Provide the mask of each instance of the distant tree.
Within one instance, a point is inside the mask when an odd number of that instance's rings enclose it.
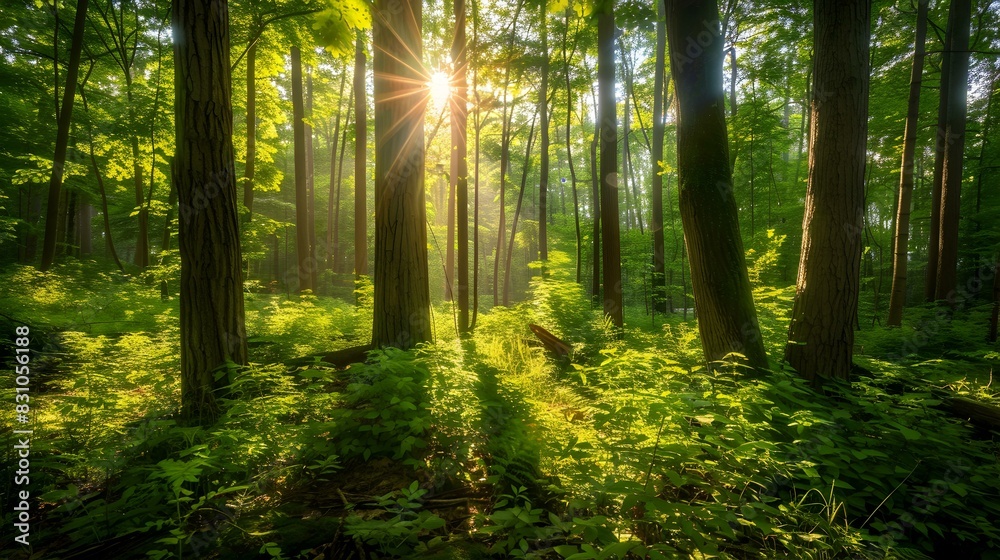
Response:
[[[808,184],[799,271],[785,358],[803,377],[812,380],[822,377],[847,379],[851,370],[860,280],[861,238],[863,213],[868,111],[869,72],[870,0],[816,0],[814,7],[814,92],[811,104],[811,135]]]
[[[910,211],[914,181],[915,157],[919,111],[919,106],[924,58],[929,0],[919,0],[907,112],[896,216],[896,225],[893,244],[893,275],[887,326],[900,326],[906,297]]]
[[[173,179],[181,209],[179,219],[179,243],[181,262],[180,308],[181,342],[181,400],[183,415],[191,421],[208,423],[220,413],[216,394],[226,383],[226,376],[216,376],[217,369],[231,363],[245,364],[247,360],[238,204],[233,146],[228,6],[226,0],[172,0],[175,73],[175,107],[176,149],[173,164]]]
[[[422,0],[375,0],[373,61],[374,75],[376,161],[375,204],[374,316],[372,345],[376,347],[394,346],[405,349],[431,339],[424,181],[424,137],[423,122],[428,96],[425,77],[422,73]]]
[[[671,70],[677,97],[677,156],[680,211],[690,265],[692,287],[698,313],[698,323],[705,357],[709,364],[735,352],[744,355],[748,364],[756,368],[766,368],[768,364],[754,307],[733,191],[726,126],[722,67],[723,59],[723,38],[717,24],[719,14],[716,0],[666,0],[666,12]]]
[[[65,84],[63,102],[60,109],[57,124],[57,132],[52,172],[50,178],[41,264],[41,270],[48,270],[54,262],[60,217],[60,197],[71,123],[73,105],[79,72],[88,3],[88,0],[80,0],[77,5],[73,34]]]

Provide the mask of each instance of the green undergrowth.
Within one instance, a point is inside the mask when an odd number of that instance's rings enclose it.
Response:
[[[859,375],[850,383],[827,383],[820,391],[780,367],[764,378],[746,376],[737,362],[704,367],[696,322],[667,314],[654,323],[633,308],[621,333],[605,324],[581,288],[556,269],[533,281],[528,302],[479,314],[476,335],[460,341],[451,304],[434,306],[435,342],[410,351],[373,352],[368,362],[337,371],[318,363],[286,367],[291,359],[363,343],[370,336],[371,286],[359,286],[356,305],[324,297],[246,293],[251,365],[235,371],[219,422],[207,427],[182,426],[175,417],[179,398],[177,298],[161,301],[158,287],[120,275],[94,276],[81,264],[51,274],[19,268],[5,274],[2,301],[14,322],[32,319],[35,374],[32,383],[32,497],[39,508],[31,528],[35,554],[49,559],[94,554],[156,558],[871,558],[1000,557],[1000,480],[995,433],[974,428],[947,412],[947,398],[953,394],[995,403],[990,374],[998,354],[972,334],[979,333],[987,309],[973,306],[942,317],[936,308],[914,308],[902,329],[867,328],[858,334]],[[775,365],[781,358],[791,291],[759,284],[771,257],[751,255],[751,272],[765,343]],[[570,357],[552,356],[527,327],[538,324],[574,347]],[[4,486],[13,479],[13,425],[5,418]],[[3,543],[11,542],[12,512],[3,512]],[[13,384],[5,378],[0,398],[13,401]],[[107,282],[114,282],[116,297],[101,296]],[[97,310],[74,302],[98,301]]]

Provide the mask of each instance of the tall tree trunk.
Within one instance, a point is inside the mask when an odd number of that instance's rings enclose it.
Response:
[[[455,72],[452,80],[451,127],[452,147],[452,180],[456,187],[457,195],[457,220],[458,264],[457,283],[458,305],[458,330],[461,335],[469,331],[469,277],[468,202],[467,122],[468,116],[467,90],[466,13],[465,0],[454,0],[455,35],[452,47],[452,57],[455,67]]]
[[[299,47],[293,46],[291,50],[291,70],[293,113],[294,175],[295,187],[297,266],[299,284],[298,291],[315,290],[312,280],[312,269],[316,264],[311,257],[309,229],[309,205],[307,185],[306,145],[303,98],[301,53]]]
[[[949,96],[951,89],[949,84],[951,75],[953,31],[955,24],[954,11],[955,7],[954,2],[950,8],[949,20],[941,62],[939,92],[939,100],[935,141],[934,179],[931,198],[930,236],[928,246],[928,261],[925,284],[925,299],[929,302],[935,301],[939,259],[941,216],[941,203],[944,169],[944,158],[946,143],[946,133],[948,118]]]
[[[367,196],[366,192],[367,170],[367,101],[365,83],[366,59],[365,55],[364,32],[358,29],[357,34],[353,86],[356,118],[355,137],[355,198],[354,211],[355,221],[354,244],[355,255],[354,264],[354,272],[357,278],[368,274],[367,223]]]
[[[134,264],[143,269],[147,267],[149,263],[148,214],[144,201],[143,169],[140,161],[139,146],[139,138],[137,132],[131,132],[131,146],[133,162],[133,179],[138,225],[138,229],[135,252],[133,260]],[[132,79],[130,73],[126,73],[126,90],[128,102],[128,117],[130,121],[130,126],[136,126],[138,119],[135,109],[135,101],[132,92]]]
[[[343,251],[341,245],[339,220],[340,214],[343,173],[343,163],[348,134],[347,126],[350,122],[353,105],[353,98],[351,98],[348,105],[348,111],[340,144],[340,151],[336,175],[336,195],[333,224],[333,249],[334,259],[332,272],[342,272],[343,263]]]
[[[339,203],[339,180],[337,174],[337,149],[341,134],[340,129],[343,95],[346,82],[346,67],[342,71],[339,90],[337,113],[334,120],[334,125],[331,143],[330,177],[329,182],[327,212],[326,251],[327,263],[327,269],[334,273],[338,256],[335,249],[338,237],[338,230],[339,204],[335,205],[335,201]]]
[[[73,104],[79,71],[82,50],[88,0],[78,0],[75,20],[62,106],[59,111],[59,117],[57,125],[57,133],[52,173],[50,178],[41,264],[40,269],[44,271],[48,270],[54,262],[59,220],[59,204],[71,122]]]
[[[501,132],[500,181],[498,233],[494,262],[493,285],[494,306],[500,306],[501,300],[500,271],[499,267],[502,257],[503,242],[506,236],[506,215],[505,198],[506,182],[510,157],[509,153],[510,149],[511,122],[513,110],[508,111],[508,104],[507,97],[510,80],[510,70],[509,65],[505,67],[505,86],[503,92],[503,102]]]
[[[422,0],[375,0],[376,13],[382,16],[375,18],[373,60],[374,73],[376,160],[375,250],[373,346],[409,348],[418,343],[431,340],[430,306],[424,192],[424,136],[423,123],[427,100],[424,77],[420,73],[422,54]]]
[[[816,0],[814,16],[814,85],[808,184],[800,265],[785,358],[805,379],[816,380],[821,377],[848,379],[851,369],[858,300],[864,197],[869,81],[870,0]]]
[[[455,267],[454,261],[455,257],[455,221],[457,178],[455,174],[457,169],[455,143],[451,145],[446,202],[447,206],[446,215],[446,239],[444,271],[444,300],[448,302],[453,301],[453,287]],[[450,129],[455,120],[453,112],[450,119]]]
[[[607,0],[603,7],[599,9],[597,25],[598,29],[598,83],[599,91],[600,155],[602,248],[604,289],[603,300],[603,311],[616,327],[623,327],[623,311],[618,200],[617,145],[617,126],[615,90],[615,35],[614,0]]]
[[[478,57],[473,63],[473,72],[472,87],[475,100],[474,109],[475,144],[474,167],[473,233],[473,278],[472,287],[473,297],[469,332],[474,331],[478,313],[479,291],[479,273],[480,269],[479,258],[479,209],[480,147],[481,133],[483,122],[480,118],[480,99],[478,89]],[[478,53],[478,0],[472,0],[473,22],[473,53]]]
[[[668,0],[666,6],[671,67],[677,95],[677,148],[680,209],[691,271],[691,282],[697,308],[699,329],[706,361],[711,364],[735,352],[743,355],[751,367],[765,369],[768,364],[759,329],[746,266],[736,204],[733,194],[725,113],[722,68],[723,58],[723,38],[717,25],[719,15],[716,1]],[[694,57],[690,49],[691,44],[700,45],[704,50]]]
[[[255,72],[257,44],[255,41],[249,48],[247,54],[247,117],[246,162],[244,172],[244,205],[247,209],[245,221],[249,223],[252,218],[254,195],[254,188],[256,145],[256,76]]]
[[[315,211],[315,202],[313,131],[311,123],[313,108],[312,68],[306,65],[306,85],[304,115],[305,152],[307,204],[308,253],[311,264],[310,271],[310,284],[314,294],[318,288],[318,272],[319,266],[316,248]]]
[[[598,116],[590,146],[591,190],[593,228],[592,235],[593,262],[592,279],[592,302],[595,306],[601,304],[601,270],[602,266],[601,255],[601,182],[599,172],[598,152],[601,128],[600,120]],[[593,105],[596,114],[599,110],[599,104],[592,88]]]
[[[78,238],[79,254],[82,256],[88,256],[93,253],[92,242],[92,230],[91,221],[93,217],[93,207],[89,200],[85,200],[79,207],[79,212],[78,221],[80,225],[78,231]]]
[[[582,239],[580,219],[580,212],[574,158],[572,150],[572,140],[571,127],[573,112],[573,95],[571,81],[571,75],[570,56],[567,51],[567,39],[572,9],[568,7],[565,14],[565,28],[562,40],[562,54],[566,91],[566,148],[571,184],[573,202],[576,243],[576,280],[578,284],[582,283]]]
[[[547,3],[543,2],[539,4],[539,30],[542,45],[541,80],[539,91],[540,135],[539,202],[538,227],[539,245],[539,259],[544,262],[548,260],[547,230],[548,226],[548,193],[549,171],[549,125],[548,102],[549,61],[548,38],[546,21]]]
[[[962,180],[963,172],[969,77],[969,51],[971,12],[971,0],[953,0],[950,20],[953,20],[950,52],[951,64],[950,69],[947,120],[945,138],[940,211],[940,226],[937,275],[935,285],[935,300],[946,300],[954,297],[957,281],[958,245]]]
[[[653,235],[653,262],[654,268],[652,281],[654,304],[654,309],[662,313],[667,310],[665,263],[664,259],[663,210],[663,180],[660,163],[663,158],[663,147],[665,131],[664,107],[665,79],[665,60],[666,40],[664,0],[655,0],[657,16],[656,27],[656,42],[654,76],[654,99],[651,147],[652,197],[652,223],[651,228]]]
[[[208,423],[217,417],[219,410],[217,397],[228,381],[227,376],[217,377],[216,371],[231,364],[245,364],[247,360],[238,205],[232,135],[231,79],[228,10],[226,0],[172,0],[175,71],[176,151],[173,168],[173,179],[180,205],[179,242],[181,261],[180,313],[181,355],[181,405],[183,417],[193,422]]]
[[[901,326],[902,316],[906,298],[906,291],[910,210],[914,180],[914,164],[916,147],[920,94],[922,79],[929,0],[919,0],[916,29],[905,130],[893,249],[893,274],[887,326]]]

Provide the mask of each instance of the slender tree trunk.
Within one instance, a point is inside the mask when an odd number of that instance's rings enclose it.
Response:
[[[106,191],[103,178],[96,159],[94,148],[92,124],[89,117],[89,108],[83,83],[80,86],[80,94],[84,109],[88,116],[88,147],[91,164],[97,181],[99,193],[101,197],[103,223],[105,240],[108,251],[112,259],[120,271],[124,272],[124,268],[115,248],[110,223],[109,211]]]
[[[678,99],[677,148],[680,210],[691,270],[691,282],[697,308],[699,329],[706,361],[711,365],[733,353],[742,354],[750,367],[765,369],[768,364],[759,329],[748,276],[736,205],[733,193],[725,115],[722,67],[723,57],[723,38],[717,25],[711,23],[719,20],[716,1],[667,0],[666,6],[671,67]],[[700,56],[689,56],[689,39],[694,34],[704,49]]]
[[[832,378],[848,379],[851,370],[858,299],[863,216],[869,81],[870,0],[817,0],[814,15],[814,94],[812,108],[809,179],[798,280],[785,358],[805,379]]]
[[[307,184],[306,144],[302,84],[302,74],[301,53],[299,47],[293,46],[291,50],[291,67],[293,114],[295,196],[296,216],[296,239],[299,287],[297,291],[315,290],[312,280],[312,269],[316,264],[310,257],[309,216],[309,206]]]
[[[245,221],[249,223],[252,218],[254,195],[255,161],[256,155],[256,76],[255,72],[257,44],[255,41],[249,48],[247,54],[247,127],[246,162],[244,172],[244,205],[247,209]]]
[[[573,112],[573,95],[571,81],[571,74],[570,57],[567,51],[567,39],[572,9],[567,7],[565,14],[565,28],[562,40],[562,54],[566,91],[566,151],[571,181],[574,215],[574,220],[576,240],[576,280],[578,284],[582,283],[582,239],[580,219],[580,212],[574,158],[572,150],[572,140],[571,127]]]
[[[351,98],[348,105],[348,111],[340,144],[340,152],[336,175],[336,196],[333,223],[333,249],[334,259],[332,272],[341,272],[343,265],[343,252],[341,246],[339,219],[341,212],[341,200],[343,176],[343,163],[348,134],[347,126],[349,125],[353,106],[353,98]]]
[[[356,277],[368,275],[367,222],[367,196],[366,192],[367,172],[367,101],[365,85],[366,60],[363,30],[357,30],[353,88],[356,118],[355,135],[355,201],[354,210],[355,222],[354,243],[355,247],[354,272]]]
[[[654,309],[662,313],[666,311],[667,304],[666,297],[663,222],[663,180],[660,163],[663,158],[663,147],[665,131],[665,121],[664,117],[665,69],[666,34],[665,23],[665,0],[655,0],[657,16],[656,27],[656,42],[654,76],[654,89],[651,158],[652,186],[652,223],[651,228],[653,235],[653,263],[654,267],[652,283],[653,289]]]
[[[475,135],[474,176],[473,227],[473,253],[472,257],[473,267],[473,298],[469,331],[474,331],[478,313],[479,291],[479,272],[480,268],[479,257],[479,197],[480,191],[479,187],[480,169],[480,141],[483,122],[480,118],[480,99],[478,89],[478,57],[473,63],[473,74],[472,87],[475,99],[474,118]],[[472,0],[473,20],[473,52],[478,54],[478,0]]]
[[[951,16],[954,21],[952,32],[947,121],[945,139],[941,197],[939,245],[935,300],[951,300],[954,296],[957,283],[958,248],[962,178],[964,167],[964,156],[969,76],[969,53],[971,10],[971,0],[953,0]]]
[[[48,193],[48,202],[42,256],[40,270],[47,271],[54,262],[59,219],[59,204],[71,122],[73,104],[79,71],[88,0],[78,0],[75,21],[63,100],[59,113],[55,151]]]
[[[467,92],[466,11],[465,0],[454,0],[455,34],[452,46],[452,59],[455,66],[455,72],[452,82],[451,125],[452,149],[452,180],[457,192],[457,218],[458,266],[457,283],[458,305],[458,330],[461,335],[469,332],[469,277],[468,202],[467,123],[468,115]]]
[[[331,272],[336,272],[337,253],[335,249],[339,228],[338,220],[339,214],[339,204],[335,209],[335,201],[339,202],[339,180],[337,174],[337,149],[341,134],[340,128],[343,96],[346,82],[346,68],[342,71],[339,90],[337,112],[334,121],[333,133],[331,139],[330,174],[328,194],[327,213],[326,251],[327,263],[327,269]]]
[[[219,413],[218,398],[229,377],[215,375],[219,368],[248,362],[244,318],[242,263],[240,243],[238,205],[232,135],[230,52],[228,10],[226,0],[174,0],[172,7],[175,67],[176,152],[172,169],[180,205],[179,240],[181,263],[180,316],[181,334],[181,406],[183,416],[190,421],[204,424],[213,421]]]
[[[618,201],[617,128],[616,105],[614,89],[615,83],[615,25],[613,0],[608,0],[598,14],[598,71],[600,139],[601,214],[604,293],[603,298],[603,311],[616,327],[623,327],[623,312]]]
[[[510,288],[510,281],[512,262],[512,257],[517,225],[522,206],[524,195],[526,188],[527,173],[530,166],[530,152],[534,137],[535,121],[533,117],[526,145],[524,163],[522,170],[522,177],[520,189],[513,219],[506,258],[503,288],[503,297],[502,301],[504,306],[509,306],[510,300],[509,296]]]
[[[86,256],[93,254],[92,241],[92,230],[91,221],[93,217],[93,207],[88,198],[79,206],[79,212],[78,221],[80,225],[79,230],[78,237],[79,255]]]
[[[315,202],[313,131],[310,123],[313,111],[312,68],[306,65],[306,78],[305,105],[304,109],[305,119],[303,119],[305,140],[305,151],[307,207],[308,257],[311,263],[309,271],[311,288],[315,294],[318,288],[318,277],[319,263],[316,248],[315,211]]]
[[[593,225],[592,237],[593,259],[592,282],[592,301],[595,306],[601,304],[601,282],[602,278],[601,271],[602,267],[601,252],[601,182],[599,172],[598,152],[601,128],[599,115],[598,117],[590,146],[590,160],[592,191],[591,195]],[[592,86],[593,105],[596,114],[599,110],[599,105]]]
[[[431,340],[431,334],[424,185],[424,137],[423,122],[427,99],[420,72],[422,55],[422,2],[418,0],[375,0],[376,12],[382,16],[375,18],[373,60],[374,73],[376,157],[375,252],[373,346],[409,348],[418,343]]]
[[[539,32],[541,37],[542,49],[541,82],[539,90],[540,135],[539,204],[538,224],[539,230],[539,258],[544,262],[548,260],[547,230],[548,222],[549,145],[548,83],[549,75],[549,61],[548,38],[546,21],[547,5],[543,1],[539,6]]]
[[[455,150],[456,146],[452,143],[448,177],[448,187],[446,197],[447,208],[446,213],[446,239],[444,271],[444,300],[449,302],[454,300],[453,289],[455,267],[454,263],[455,257],[455,232],[456,226],[455,221],[457,178],[455,174],[457,167]],[[454,113],[450,119],[450,128],[454,121]]]
[[[502,256],[503,242],[506,236],[505,210],[506,182],[509,163],[510,135],[511,122],[513,110],[508,112],[507,96],[510,79],[510,70],[508,65],[505,69],[505,86],[503,92],[503,108],[501,130],[500,183],[498,237],[494,262],[493,283],[494,306],[500,305],[501,287],[500,288],[499,266]]]
[[[927,16],[929,0],[919,0],[913,59],[912,63],[907,115],[905,127],[903,152],[893,248],[893,274],[887,326],[901,326],[902,316],[906,298],[906,291],[910,210],[914,180],[914,164],[916,147],[920,97],[927,25]]]

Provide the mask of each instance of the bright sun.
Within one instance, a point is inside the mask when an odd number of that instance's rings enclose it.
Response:
[[[431,76],[428,86],[430,90],[431,99],[434,106],[438,108],[442,108],[447,104],[450,93],[449,77],[447,73],[442,71],[435,71]]]

